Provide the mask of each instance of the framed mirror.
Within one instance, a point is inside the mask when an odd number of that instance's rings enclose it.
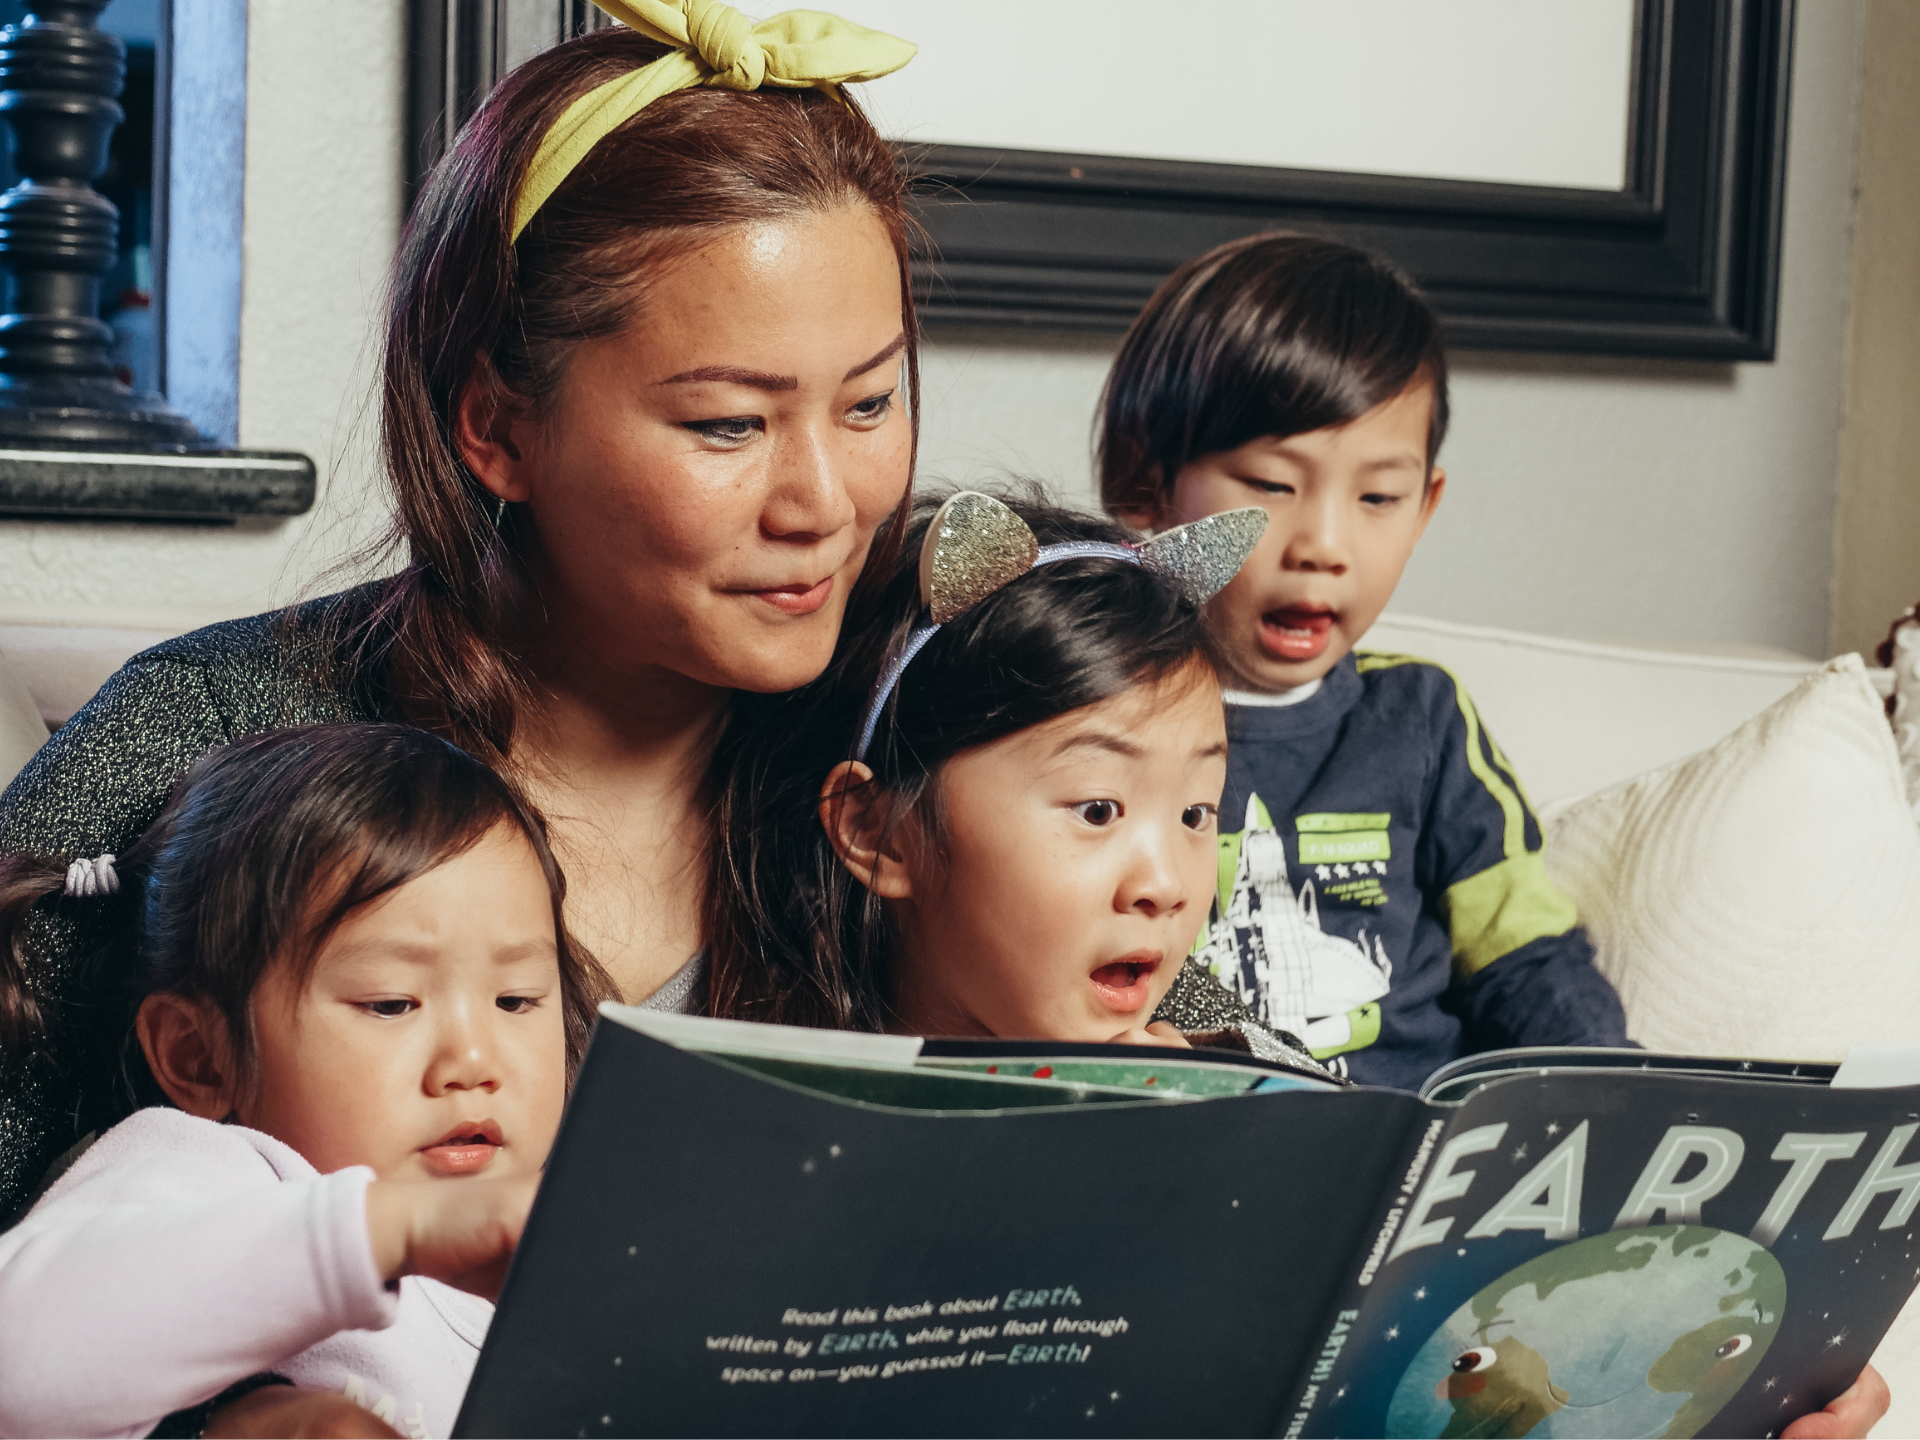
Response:
[[[1389,253],[1428,291],[1456,347],[1755,360],[1774,354],[1794,0],[1589,0],[1545,7],[1534,0],[1342,0],[1199,0],[1177,8],[1107,0],[861,0],[856,19],[920,42],[923,54],[901,74],[863,88],[863,98],[920,180],[920,296],[928,324],[1112,333],[1125,327],[1159,282],[1181,262],[1235,236],[1278,227],[1330,232]],[[414,0],[414,154],[425,167],[498,74],[543,45],[603,21],[585,0]]]

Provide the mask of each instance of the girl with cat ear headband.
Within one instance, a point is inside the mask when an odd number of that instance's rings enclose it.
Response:
[[[1109,520],[1043,503],[966,492],[915,507],[907,547],[884,576],[868,623],[847,632],[837,661],[814,687],[759,702],[754,745],[724,758],[720,804],[741,927],[719,929],[712,954],[718,989],[775,976],[754,1018],[855,1029],[1171,1045],[1226,1044],[1326,1076],[1289,1038],[1267,1029],[1188,957],[1211,909],[1226,742],[1223,706],[1202,604],[1234,575],[1267,523],[1259,510],[1220,515],[1143,543]]]

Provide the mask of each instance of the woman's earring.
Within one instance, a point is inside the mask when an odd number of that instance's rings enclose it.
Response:
[[[503,521],[506,502],[503,496],[498,498],[493,522],[495,530],[499,530]]]

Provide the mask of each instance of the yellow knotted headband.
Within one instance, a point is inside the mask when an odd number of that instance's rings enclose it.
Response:
[[[594,0],[598,7],[639,33],[675,47],[673,53],[588,91],[565,110],[544,137],[517,195],[511,235],[516,241],[544,202],[602,138],[662,95],[707,86],[748,91],[767,86],[792,89],[819,88],[834,93],[840,84],[875,79],[901,68],[918,52],[912,43],[817,11],[792,10],[756,23],[722,0]]]

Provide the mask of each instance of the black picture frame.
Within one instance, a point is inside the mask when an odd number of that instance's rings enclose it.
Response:
[[[1626,188],[1618,192],[937,145],[911,155],[922,193],[921,305],[928,324],[1110,332],[1123,330],[1159,283],[1180,263],[1224,241],[1269,228],[1329,232],[1388,253],[1413,275],[1441,310],[1451,345],[1468,348],[1768,361],[1774,353],[1794,0],[1641,0],[1637,20]]]
[[[1451,345],[1464,348],[1767,361],[1774,357],[1795,0],[1639,0],[1626,186],[1618,192],[957,146],[905,146],[923,238],[916,257],[917,295],[928,326],[1106,333],[1122,331],[1162,280],[1182,262],[1228,239],[1276,227],[1332,233],[1386,252],[1409,270],[1442,312]],[[553,6],[557,36],[593,22],[584,0],[411,0],[410,187],[416,184],[497,76],[496,17],[508,3]]]
[[[405,177],[406,199],[409,205],[432,168],[482,100],[509,67],[507,35],[511,18],[529,21],[551,34],[553,42],[618,24],[589,0],[407,0],[408,22]]]

